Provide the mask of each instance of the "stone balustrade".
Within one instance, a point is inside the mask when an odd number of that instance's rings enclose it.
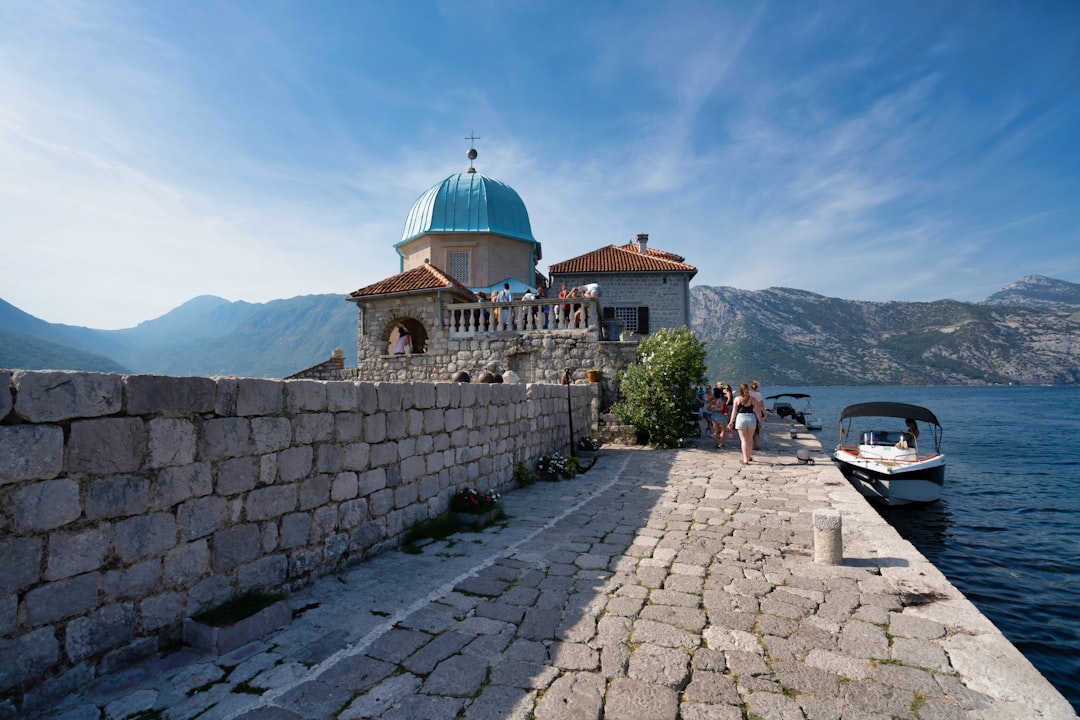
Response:
[[[599,298],[552,299],[548,298],[528,301],[518,300],[511,302],[458,303],[444,307],[444,322],[451,337],[457,338],[496,333],[549,332],[575,330],[592,330],[599,333],[601,323]]]

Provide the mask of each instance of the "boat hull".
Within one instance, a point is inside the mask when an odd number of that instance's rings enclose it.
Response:
[[[860,458],[848,452],[838,451],[833,456],[834,462],[848,481],[862,494],[871,499],[891,506],[935,501],[940,498],[944,482],[945,459],[942,454],[901,465],[870,459]]]

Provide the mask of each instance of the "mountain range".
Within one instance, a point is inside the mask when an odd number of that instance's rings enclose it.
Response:
[[[813,385],[1080,384],[1080,285],[1041,276],[1026,276],[976,304],[949,300],[929,302],[874,302],[837,299],[787,287],[752,291],[724,287],[696,286],[691,288],[691,327],[707,346],[709,378],[755,377],[772,386]],[[303,296],[260,304],[228,301],[214,296],[198,296],[164,315],[129,329],[110,331],[48,323],[0,300],[0,368],[59,369],[180,375],[283,377],[328,359],[334,347],[345,349],[347,361],[357,343],[357,309],[339,294]]]

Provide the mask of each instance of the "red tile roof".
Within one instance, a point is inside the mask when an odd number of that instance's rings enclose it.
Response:
[[[350,293],[350,297],[356,298],[431,290],[438,290],[451,288],[466,296],[470,301],[475,298],[474,294],[466,287],[429,262],[419,266],[364,287]]]
[[[676,254],[648,247],[643,255],[637,243],[632,242],[621,246],[610,245],[562,262],[549,266],[549,274],[590,273],[651,272],[688,272],[696,275],[697,269],[693,266],[685,263],[683,257]]]

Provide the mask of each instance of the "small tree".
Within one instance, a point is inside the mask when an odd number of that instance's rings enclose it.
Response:
[[[684,438],[691,406],[695,398],[695,388],[704,382],[706,351],[704,345],[688,327],[672,329],[662,329],[646,337],[638,346],[634,363],[619,374],[619,389],[624,399],[612,408],[624,423],[632,424],[652,447],[680,447]]]

